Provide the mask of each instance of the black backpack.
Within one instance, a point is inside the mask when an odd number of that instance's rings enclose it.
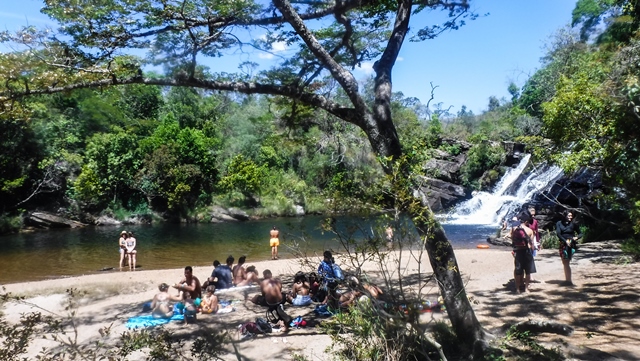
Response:
[[[258,317],[255,322],[259,328],[264,332],[262,333],[271,333],[272,331],[272,327],[270,323],[265,319],[260,317]]]

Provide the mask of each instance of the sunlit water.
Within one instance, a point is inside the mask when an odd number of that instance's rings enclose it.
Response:
[[[248,263],[270,259],[269,231],[275,224],[281,231],[280,258],[289,258],[297,255],[291,246],[298,244],[300,250],[309,255],[320,254],[326,249],[340,250],[340,244],[334,234],[321,231],[320,224],[324,218],[319,216],[292,217],[242,222],[206,224],[165,224],[126,226],[121,227],[109,226],[42,231],[0,237],[0,284],[106,272],[117,270],[119,256],[117,243],[120,231],[124,229],[134,232],[137,241],[138,259],[138,270],[146,270],[184,267],[185,265],[202,266],[210,265],[215,258],[222,262],[231,254],[236,258],[246,254]],[[496,227],[469,225],[444,225],[447,235],[455,248],[471,248],[486,241],[487,236],[495,233]],[[372,232],[373,227],[369,220],[355,217],[344,217],[337,220],[339,228],[345,230],[350,223],[358,226],[354,238],[364,237],[364,233]]]

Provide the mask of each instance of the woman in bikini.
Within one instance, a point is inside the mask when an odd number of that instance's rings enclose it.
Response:
[[[128,232],[128,236],[126,240],[125,247],[126,245],[126,253],[128,258],[129,266],[130,270],[135,270],[136,266],[137,251],[136,248],[137,242],[135,238],[134,239],[133,234],[132,232]]]
[[[127,248],[126,247],[126,243],[128,236],[128,235],[127,231],[122,231],[120,237],[118,241],[119,249],[120,256],[119,267],[121,270],[123,268],[123,264],[125,260],[126,252]]]
[[[171,305],[171,301],[179,301],[182,299],[178,296],[173,296],[168,293],[169,285],[165,283],[163,283],[158,286],[160,292],[154,296],[151,304],[152,312],[152,316],[155,318],[171,318],[173,315],[173,306]]]

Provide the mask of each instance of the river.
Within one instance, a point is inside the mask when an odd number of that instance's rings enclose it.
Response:
[[[178,268],[188,265],[199,266],[210,265],[215,258],[223,262],[230,254],[237,258],[242,255],[247,255],[247,263],[270,259],[269,230],[275,225],[281,232],[280,258],[296,257],[301,251],[309,255],[321,254],[324,249],[340,250],[341,246],[333,233],[322,232],[320,225],[324,218],[318,215],[292,218],[276,218],[252,221],[204,224],[175,224],[163,223],[151,225],[107,226],[91,226],[82,228],[51,230],[0,236],[0,284],[83,275],[117,270],[119,258],[117,242],[122,229],[133,232],[137,240],[138,260],[138,270]],[[485,242],[487,236],[495,233],[496,226],[458,225],[445,225],[444,229],[455,248],[470,248]],[[337,223],[339,229],[345,231],[353,229],[354,238],[362,239],[365,232],[370,232],[373,224],[367,219],[352,217],[340,217]]]

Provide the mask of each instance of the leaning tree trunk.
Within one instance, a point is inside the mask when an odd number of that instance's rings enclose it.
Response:
[[[429,208],[421,191],[411,180],[415,178],[405,166],[401,170],[394,169],[394,162],[384,162],[383,167],[388,174],[398,174],[391,177],[396,193],[408,195],[399,199],[405,204],[399,206],[405,213],[410,216],[420,236],[426,239],[426,250],[429,256],[431,265],[447,310],[452,327],[460,341],[470,347],[486,348],[477,341],[484,341],[485,333],[476,317],[466,293],[453,248],[448,240],[444,231]],[[388,159],[401,159],[401,147],[389,113],[373,113],[376,114],[366,118],[365,122],[371,145],[376,153]],[[394,131],[390,135],[389,128]]]
[[[428,224],[435,221],[432,217],[424,222],[414,222],[420,235],[426,238],[426,250],[441,293],[443,297],[447,312],[458,339],[473,346],[476,342],[484,339],[485,334],[472,308],[466,293],[454,251],[443,230],[439,224],[430,225]]]

